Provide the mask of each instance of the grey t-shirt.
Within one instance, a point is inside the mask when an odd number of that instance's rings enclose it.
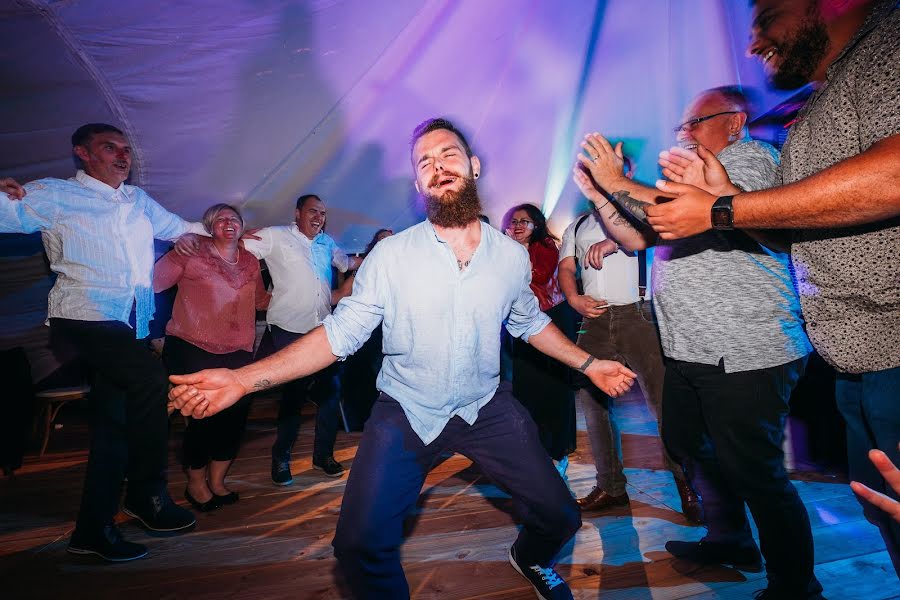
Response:
[[[787,254],[770,251],[740,231],[709,231],[681,240],[659,243],[655,251],[653,265],[653,296],[664,354],[671,359],[714,365],[723,359],[726,373],[767,368],[786,363],[806,355],[812,349],[802,326],[799,301],[793,283]],[[747,191],[771,187],[774,182],[778,160],[777,150],[767,144],[752,139],[727,146],[717,156],[733,182]]]
[[[855,374],[900,367],[900,219],[894,218],[864,226],[830,229],[798,231],[792,249],[792,257],[796,271],[803,312],[813,344],[821,355],[838,370]],[[880,2],[857,34],[827,70],[825,83],[810,99],[792,128],[782,153],[781,182],[787,184],[805,178],[839,162],[862,153],[879,140],[900,134],[900,11],[895,0]]]

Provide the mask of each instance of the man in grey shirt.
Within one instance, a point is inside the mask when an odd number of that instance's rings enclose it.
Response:
[[[732,203],[731,214],[719,227],[796,229],[791,250],[804,315],[813,345],[838,372],[836,394],[838,406],[847,423],[850,477],[894,498],[898,496],[867,458],[869,450],[882,449],[895,464],[900,464],[900,284],[900,97],[900,11],[897,0],[861,1],[828,7],[827,15],[814,0],[786,4],[775,0],[758,0],[755,4],[750,52],[760,58],[776,86],[790,88],[817,81],[817,89],[790,129],[775,189],[745,193],[729,182],[702,190],[671,183],[661,188],[681,196],[675,201],[649,209],[650,222],[665,240],[691,236],[712,228],[711,205]],[[879,527],[895,568],[900,576],[900,525],[864,501],[865,516]],[[714,178],[716,165],[707,157],[706,169]]]
[[[583,144],[587,155],[580,155],[574,178],[599,211],[612,237],[636,249],[657,243],[653,267],[653,297],[665,360],[662,409],[663,437],[669,451],[682,463],[702,499],[709,532],[700,542],[669,541],[665,546],[674,556],[694,562],[728,564],[744,570],[761,571],[761,559],[746,517],[745,504],[749,506],[757,525],[769,577],[768,593],[793,598],[816,597],[822,588],[813,575],[813,542],[807,513],[783,466],[782,438],[790,394],[802,373],[811,346],[803,331],[798,298],[793,288],[787,255],[769,249],[742,232],[710,232],[672,243],[658,240],[653,230],[639,222],[659,192],[621,176],[621,147],[614,149],[600,135],[590,134]],[[776,151],[767,144],[743,137],[748,103],[739,88],[725,87],[704,91],[686,107],[682,123],[675,128],[680,145],[691,150],[701,144],[717,155],[731,177],[746,189],[764,189],[774,183],[778,160]],[[612,204],[593,185],[593,181],[612,198]]]

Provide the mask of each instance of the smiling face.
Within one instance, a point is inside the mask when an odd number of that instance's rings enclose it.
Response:
[[[831,45],[827,28],[823,20],[816,0],[759,0],[754,3],[750,43],[747,52],[763,62],[765,72],[775,87],[782,89],[793,89],[823,78]]]
[[[73,150],[82,163],[84,171],[92,177],[114,188],[118,188],[129,176],[131,164],[131,148],[127,139],[121,134],[113,132],[103,132],[92,135],[84,145],[75,146]]]
[[[216,214],[213,220],[211,233],[214,241],[225,241],[232,242],[240,239],[243,232],[243,226],[240,216],[234,211],[228,208],[224,208]]]
[[[477,157],[468,157],[462,142],[457,135],[447,129],[437,129],[421,136],[415,143],[412,150],[412,160],[416,178],[415,182],[416,188],[421,194],[435,198],[439,200],[449,194],[458,194],[464,186],[467,178],[476,178],[480,168],[480,163]]]
[[[295,209],[295,221],[300,232],[310,239],[315,238],[322,230],[325,224],[327,210],[325,204],[318,198],[313,196],[306,199],[300,208]]]
[[[719,152],[739,137],[747,117],[745,113],[719,93],[713,92],[707,92],[701,94],[686,107],[682,117],[682,126],[676,135],[679,145],[687,149],[695,150],[698,143],[702,145],[715,154]],[[691,120],[719,114],[696,124],[690,124]]]
[[[509,236],[521,244],[527,245],[531,238],[535,225],[529,214],[524,210],[516,210],[512,215],[509,230]]]

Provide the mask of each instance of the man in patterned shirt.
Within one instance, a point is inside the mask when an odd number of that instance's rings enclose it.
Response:
[[[723,216],[718,227],[795,229],[792,252],[803,312],[814,347],[839,372],[836,387],[837,404],[847,423],[850,477],[894,498],[898,497],[867,458],[869,449],[882,449],[896,465],[900,459],[900,298],[900,123],[900,14],[897,0],[844,2],[756,0],[750,52],[762,60],[776,87],[792,88],[814,81],[818,87],[792,127],[783,150],[779,181],[783,186],[745,194],[728,183],[703,191],[670,183],[661,188],[680,195],[677,200],[649,209],[650,222],[665,240],[690,236],[711,228],[713,210]],[[879,527],[895,568],[900,575],[900,525],[864,501],[867,518]],[[714,177],[717,166],[707,157],[707,169]]]
[[[779,589],[791,598],[817,598],[822,588],[813,573],[814,560],[812,534],[807,512],[783,466],[782,438],[790,395],[803,370],[811,347],[802,327],[799,302],[792,285],[787,253],[770,250],[743,232],[711,232],[674,242],[659,240],[651,228],[625,218],[625,210],[642,222],[659,191],[621,176],[621,148],[614,149],[600,135],[588,135],[575,172],[575,181],[597,208],[612,238],[632,251],[654,244],[653,297],[665,362],[662,408],[662,435],[667,448],[684,467],[702,499],[709,533],[700,542],[669,541],[665,548],[677,558],[695,563],[732,565],[741,570],[760,571],[763,565],[747,519],[745,505],[749,506],[757,526],[769,580],[768,595]],[[730,176],[745,189],[765,189],[773,184],[779,157],[772,146],[743,136],[748,114],[747,100],[737,87],[723,87],[704,91],[685,108],[681,124],[675,128],[679,143],[686,148],[706,147],[719,158]],[[580,170],[584,168],[609,196],[610,205]]]

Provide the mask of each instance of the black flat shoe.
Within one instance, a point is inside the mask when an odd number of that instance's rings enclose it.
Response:
[[[193,497],[188,488],[185,488],[184,496],[195,509],[200,512],[209,512],[221,507],[217,496],[213,495],[211,499],[205,502],[200,502]]]
[[[239,501],[239,496],[237,492],[231,491],[229,493],[224,495],[220,495],[213,493],[213,499],[221,506],[230,505],[234,504]]]

